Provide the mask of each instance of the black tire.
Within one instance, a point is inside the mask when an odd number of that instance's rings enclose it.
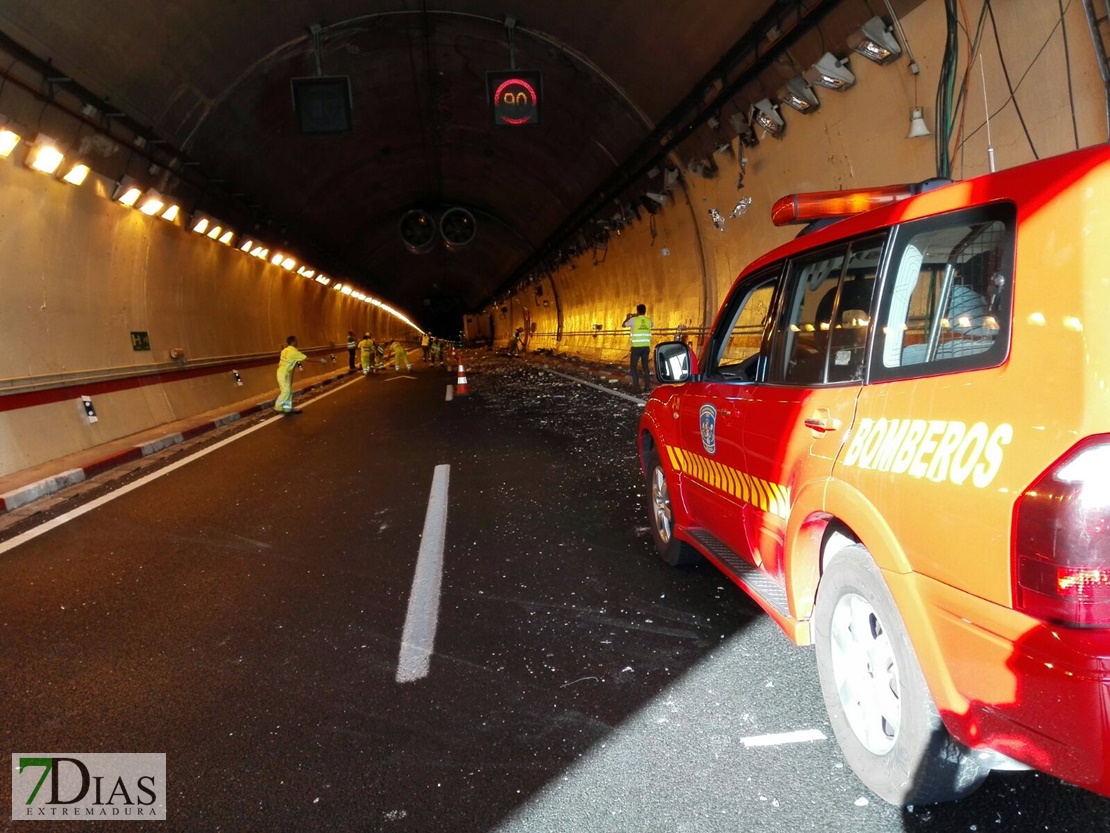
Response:
[[[648,506],[651,523],[652,536],[659,556],[664,562],[673,567],[691,566],[702,561],[702,556],[692,545],[675,537],[674,532],[674,514],[671,502],[670,489],[666,477],[666,471],[663,467],[657,451],[653,448],[648,452],[646,464],[648,495]]]
[[[850,767],[871,791],[893,805],[930,804],[961,799],[978,788],[989,772],[972,757],[969,750],[950,736],[939,716],[899,612],[876,564],[863,546],[853,545],[836,555],[820,581],[815,611],[815,636],[818,670],[824,699],[835,736]]]

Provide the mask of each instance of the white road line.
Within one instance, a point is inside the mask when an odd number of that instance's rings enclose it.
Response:
[[[767,746],[774,746],[793,743],[799,743],[825,740],[826,736],[818,730],[810,729],[776,734],[770,734],[745,738],[741,738],[742,744],[747,748]]]
[[[452,401],[454,393],[454,385],[447,385],[446,392],[446,396],[445,401]]]
[[[43,534],[145,485],[252,433],[274,422],[280,417],[276,412],[273,416],[180,460],[115,490],[75,509],[63,514],[6,541],[0,543],[0,554],[5,553]],[[348,382],[314,397],[311,401],[303,404],[308,405],[337,392],[353,382]]]
[[[403,632],[396,679],[398,683],[412,682],[427,677],[437,628],[447,512],[447,502],[450,466],[442,463],[435,468],[423,532]]]

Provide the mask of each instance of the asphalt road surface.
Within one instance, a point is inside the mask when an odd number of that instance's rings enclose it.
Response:
[[[634,441],[638,404],[515,359],[468,358],[469,396],[447,398],[455,370],[424,367],[336,384],[292,417],[261,417],[54,499],[49,514],[58,518],[100,496],[120,495],[16,547],[0,548],[0,734],[9,753],[161,752],[167,759],[167,820],[125,827],[161,831],[349,831],[541,833],[715,833],[719,831],[1110,831],[1110,801],[1036,773],[994,773],[976,795],[958,804],[898,809],[868,794],[844,763],[824,716],[811,649],[795,648],[743,594],[709,566],[671,571],[652,552]],[[67,822],[10,821],[4,813],[2,830],[69,829]],[[35,516],[0,534],[9,539],[43,520]]]

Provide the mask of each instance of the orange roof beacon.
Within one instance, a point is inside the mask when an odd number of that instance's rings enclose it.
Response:
[[[1034,768],[1110,796],[1110,335],[1104,318],[1110,308],[1110,146],[1103,145],[961,182],[879,201],[880,207],[831,222],[760,257],[737,278],[698,357],[678,341],[657,346],[655,368],[661,383],[645,408],[638,436],[656,544],[663,559],[675,565],[705,556],[752,596],[797,645],[814,644],[828,716],[848,763],[871,790],[895,805],[953,800],[974,791],[990,769]],[[800,194],[775,205],[778,219],[820,217],[820,200]],[[837,192],[833,214],[844,215],[851,195]]]

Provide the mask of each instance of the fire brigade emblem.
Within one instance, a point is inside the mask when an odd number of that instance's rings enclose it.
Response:
[[[701,407],[699,414],[700,435],[703,446],[708,454],[715,455],[715,429],[717,413],[715,407],[709,404],[706,404]]]

